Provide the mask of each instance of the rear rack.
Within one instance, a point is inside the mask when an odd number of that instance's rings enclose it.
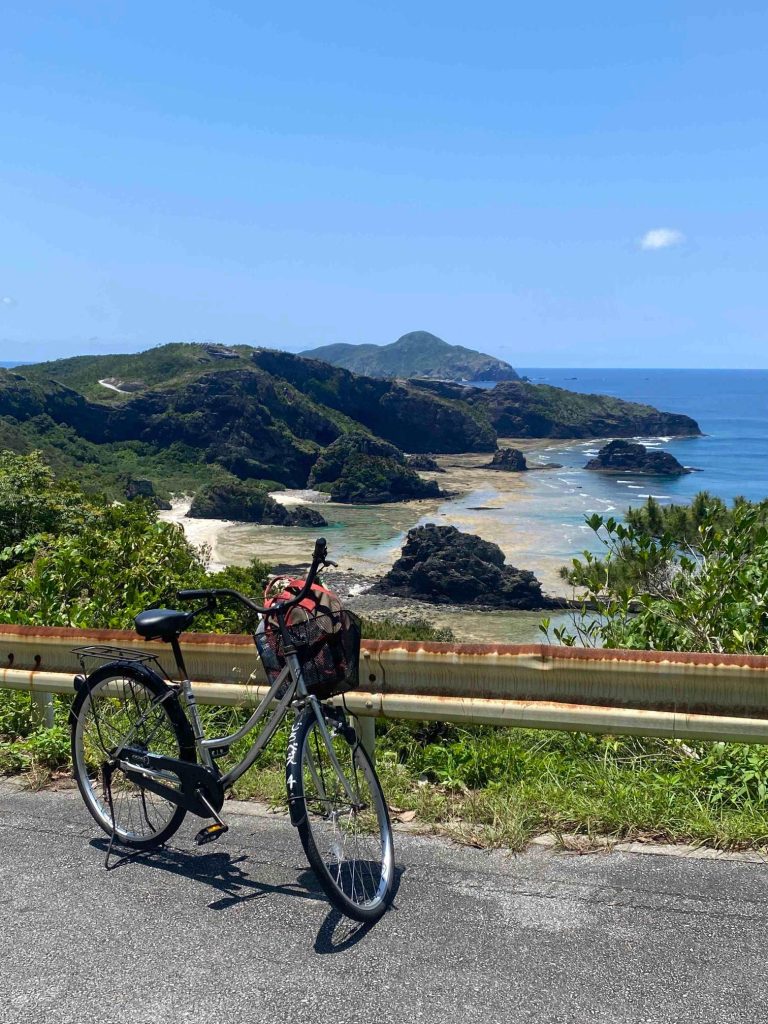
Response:
[[[76,655],[83,670],[87,674],[85,662],[90,659],[106,662],[111,661],[119,661],[139,663],[154,663],[167,679],[167,674],[158,660],[157,655],[108,645],[89,645],[72,649],[72,653]]]

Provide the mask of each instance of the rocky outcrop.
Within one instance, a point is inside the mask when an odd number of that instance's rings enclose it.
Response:
[[[170,502],[157,496],[155,492],[154,484],[149,479],[137,479],[130,476],[125,483],[124,494],[128,501],[132,501],[138,498],[142,498],[152,501],[158,509],[165,510],[170,510],[172,506]]]
[[[495,453],[491,461],[485,468],[502,471],[511,472],[519,472],[526,471],[528,468],[524,454],[520,449],[514,448],[503,448]]]
[[[376,587],[377,591],[386,594],[444,604],[474,605],[521,610],[551,607],[553,603],[542,594],[540,584],[532,572],[505,565],[505,555],[498,546],[475,535],[463,533],[456,528],[429,524],[409,531],[401,556]]]
[[[444,473],[445,472],[431,455],[425,454],[413,454],[406,457],[406,464],[411,468],[417,471],[426,472]]]
[[[586,464],[585,469],[605,473],[656,476],[677,476],[692,472],[669,453],[655,449],[650,449],[643,445],[622,440],[614,440],[599,450],[598,455]]]
[[[193,518],[225,519],[270,525],[324,527],[328,524],[319,512],[306,506],[287,507],[282,505],[269,495],[267,488],[252,482],[236,482],[210,485],[200,490],[195,496],[186,516]]]
[[[320,455],[310,473],[307,486],[328,492],[334,501],[357,504],[376,504],[441,496],[441,490],[434,481],[425,480],[413,469],[408,466],[404,454],[393,445],[367,435],[354,433],[340,437]]]

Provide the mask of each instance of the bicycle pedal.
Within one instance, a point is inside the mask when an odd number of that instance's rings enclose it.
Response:
[[[229,830],[229,826],[224,823],[215,822],[201,829],[196,835],[194,840],[197,845],[204,845],[215,841]]]

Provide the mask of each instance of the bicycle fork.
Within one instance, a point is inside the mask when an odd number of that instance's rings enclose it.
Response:
[[[310,695],[309,700],[321,735],[323,739],[329,758],[343,786],[345,793],[351,804],[355,809],[359,809],[359,801],[337,757],[322,707],[316,697]],[[316,771],[311,758],[311,752],[309,752],[309,767],[316,785],[323,798],[327,797],[322,780]]]

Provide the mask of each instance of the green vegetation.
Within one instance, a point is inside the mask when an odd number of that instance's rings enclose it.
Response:
[[[86,357],[0,370],[0,446],[23,454],[39,448],[58,474],[78,474],[83,487],[118,495],[127,476],[151,480],[161,499],[173,492],[196,492],[202,484],[250,480],[272,480],[283,486],[304,487],[312,465],[322,449],[347,432],[371,432],[397,444],[406,438],[417,447],[444,451],[493,450],[496,436],[483,414],[459,402],[429,395],[405,385],[359,377],[323,364],[242,346],[229,351],[212,345],[168,345],[135,355]]]
[[[268,567],[255,561],[245,569],[233,567],[212,575],[206,568],[208,551],[191,546],[179,526],[159,521],[154,503],[141,499],[118,505],[107,498],[85,494],[72,482],[58,481],[36,452],[28,456],[0,451],[0,532],[6,542],[0,553],[0,621],[17,624],[131,629],[134,615],[145,608],[174,602],[176,591],[184,587],[231,586],[255,593],[262,589]],[[243,627],[242,619],[236,610],[224,609],[207,619],[203,627],[224,633]]]
[[[437,381],[402,381],[361,376],[326,363],[271,350],[196,344],[172,344],[133,355],[88,356],[0,370],[0,447],[22,453],[40,450],[58,475],[75,475],[83,489],[120,496],[127,477],[151,480],[157,495],[166,500],[172,493],[195,493],[201,486],[243,480],[272,480],[285,487],[304,487],[316,457],[331,443],[349,433],[372,435],[412,453],[495,451],[498,433],[521,436],[622,436],[639,433],[697,433],[693,420],[610,398],[579,395],[511,379],[488,392]]]
[[[142,384],[144,389],[160,385],[176,385],[199,377],[202,372],[216,370],[248,369],[251,364],[251,347],[246,345],[227,348],[215,345],[176,343],[156,347],[137,354],[122,354],[99,356],[81,356],[18,367],[13,370],[28,379],[44,383],[54,380],[89,398],[102,402],[119,404],[130,397],[131,391],[121,393],[99,384],[100,380],[113,380],[121,384]],[[232,353],[226,357],[221,356],[221,352]]]
[[[427,481],[407,465],[405,456],[395,446],[363,434],[356,433],[342,436],[332,444],[320,455],[309,476],[308,485],[327,492],[335,502],[378,504],[415,498],[438,497],[441,493],[439,486],[433,481]]]
[[[465,399],[475,407],[483,409],[499,436],[521,438],[548,437],[558,438],[625,437],[659,435],[695,435],[701,432],[694,420],[685,415],[661,412],[652,407],[608,396],[582,394],[547,385],[533,384],[523,381],[501,382],[489,390],[471,389]]]
[[[768,502],[753,504],[738,498],[731,507],[703,492],[688,507],[672,506],[663,509],[651,498],[643,508],[628,511],[625,524],[595,515],[586,520],[606,547],[602,558],[586,553],[563,572],[567,579],[584,590],[591,608],[588,618],[576,616],[574,632],[559,630],[557,638],[566,643],[600,643],[613,647],[768,654]]]
[[[299,505],[293,510],[279,504],[268,492],[280,487],[273,482],[233,481],[229,483],[207,485],[197,492],[187,514],[194,518],[232,519],[241,521],[267,524],[315,527],[325,527],[327,523],[321,514],[313,509]]]
[[[510,365],[502,360],[458,345],[451,345],[427,331],[416,331],[404,335],[392,344],[382,346],[370,344],[334,344],[306,351],[302,355],[308,358],[318,359],[363,375],[388,378],[428,377],[456,381],[514,380],[519,376]]]

